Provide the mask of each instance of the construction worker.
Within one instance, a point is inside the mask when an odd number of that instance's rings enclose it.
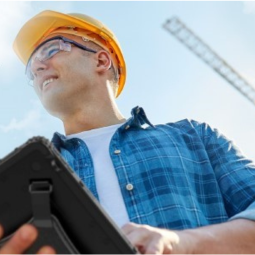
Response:
[[[31,19],[22,27],[14,42],[14,50],[26,67],[26,75],[33,84],[35,91],[46,110],[52,115],[62,120],[66,135],[55,133],[52,141],[64,158],[86,185],[131,242],[142,253],[255,253],[255,165],[243,156],[230,140],[206,124],[188,119],[164,125],[152,125],[141,107],[135,107],[130,118],[125,118],[118,109],[115,99],[122,92],[126,77],[126,66],[122,51],[114,34],[101,22],[82,14],[65,14],[52,11],[44,11]],[[0,251],[2,253],[22,253],[33,243],[37,235],[36,229],[30,225],[23,225]],[[41,247],[40,253],[54,253],[54,247]],[[139,48],[139,40],[130,36],[130,40],[136,41]]]

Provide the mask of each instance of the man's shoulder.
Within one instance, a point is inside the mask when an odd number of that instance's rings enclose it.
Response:
[[[166,124],[159,124],[155,126],[159,128],[159,129],[166,130],[170,131],[171,133],[193,135],[203,137],[210,137],[213,133],[218,132],[217,129],[212,128],[208,123],[199,121],[197,120],[187,118],[178,121],[165,123]]]
[[[195,130],[203,128],[206,126],[210,126],[207,123],[199,121],[192,119],[187,118],[173,122],[168,122],[164,124],[160,124],[156,126],[161,126],[170,127],[175,129],[188,130],[195,129]]]

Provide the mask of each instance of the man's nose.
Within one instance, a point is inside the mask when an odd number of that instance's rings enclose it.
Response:
[[[31,65],[31,72],[36,76],[37,76],[41,73],[39,72],[42,72],[47,69],[48,65],[47,66],[47,61],[44,60],[42,61],[37,58],[36,58]]]

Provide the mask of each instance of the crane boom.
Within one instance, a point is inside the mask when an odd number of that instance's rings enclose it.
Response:
[[[178,18],[174,17],[165,22],[163,27],[174,36],[190,50],[201,59],[208,65],[228,82],[244,96],[249,100],[255,105],[255,88],[233,68],[214,51],[196,35],[181,21]]]

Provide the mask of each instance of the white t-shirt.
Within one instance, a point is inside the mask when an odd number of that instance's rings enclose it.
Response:
[[[91,154],[94,166],[95,173],[95,177],[96,185],[100,203],[109,215],[115,222],[119,227],[123,226],[125,223],[129,222],[129,218],[127,212],[121,192],[115,170],[110,156],[109,149],[110,142],[112,137],[115,132],[122,124],[119,124],[110,126],[91,130],[82,132],[77,134],[68,135],[67,139],[75,138],[79,138],[83,140],[86,144]]]

